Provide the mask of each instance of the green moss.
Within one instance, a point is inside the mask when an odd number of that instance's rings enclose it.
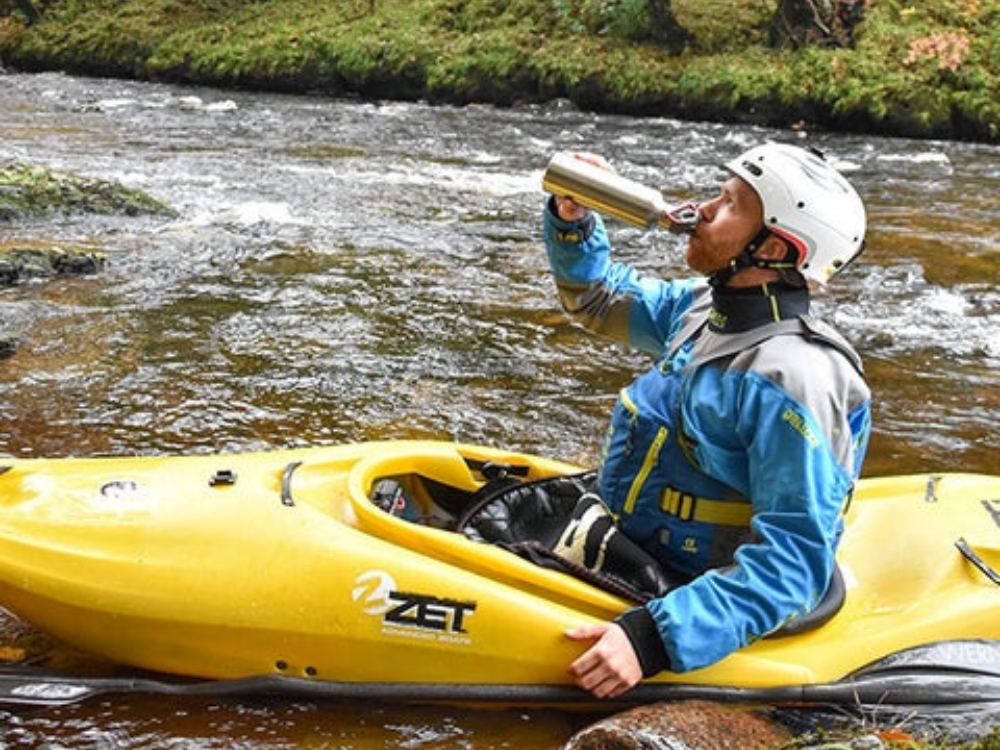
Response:
[[[88,274],[95,273],[104,267],[105,259],[102,253],[91,248],[73,247],[41,243],[29,243],[21,241],[0,245],[0,286],[14,284],[27,278]]]
[[[996,728],[988,735],[979,740],[960,743],[947,743],[922,740],[910,735],[905,729],[893,727],[864,726],[858,729],[836,729],[830,730],[818,729],[797,737],[777,750],[861,750],[865,748],[885,748],[885,750],[1000,750],[1000,727]]]
[[[20,160],[13,160],[0,165],[0,221],[56,212],[84,212],[133,215],[149,213],[171,214],[172,210],[162,202],[140,191],[129,189],[117,183],[99,179],[76,176],[51,170]]]
[[[767,45],[769,37],[769,26],[777,5],[774,0],[730,0],[720,18],[720,3],[695,0],[674,0],[673,7],[679,22],[692,33],[692,50],[702,55],[735,52],[748,48],[758,48]]]

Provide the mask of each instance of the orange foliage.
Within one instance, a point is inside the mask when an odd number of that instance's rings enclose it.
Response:
[[[903,62],[908,66],[924,59],[936,59],[938,63],[937,69],[955,71],[961,66],[965,55],[969,52],[970,46],[968,37],[962,32],[940,32],[919,38],[911,42],[908,55]]]

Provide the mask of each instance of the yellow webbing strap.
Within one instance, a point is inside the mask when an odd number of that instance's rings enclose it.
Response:
[[[748,526],[753,513],[750,503],[701,498],[668,487],[661,495],[660,508],[665,512],[686,521],[690,520],[717,525],[738,526]]]

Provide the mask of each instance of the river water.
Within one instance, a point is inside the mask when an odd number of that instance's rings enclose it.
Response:
[[[591,464],[615,392],[648,364],[646,358],[593,338],[568,323],[558,309],[539,236],[540,174],[554,150],[601,151],[626,175],[662,188],[669,199],[704,199],[716,192],[721,161],[766,138],[807,142],[824,149],[858,186],[869,207],[869,250],[816,304],[863,354],[875,399],[875,426],[866,475],[932,471],[999,471],[1000,461],[1000,147],[826,134],[581,113],[564,104],[510,109],[335,100],[42,75],[0,74],[0,158],[22,157],[49,167],[122,182],[153,194],[177,209],[177,217],[52,216],[0,227],[0,241],[34,239],[99,248],[109,257],[103,273],[0,288],[0,337],[21,342],[0,364],[0,452],[17,456],[138,455],[250,450],[392,438],[432,438],[501,445]],[[580,719],[553,711],[482,712],[435,709],[132,699],[8,716],[4,747],[177,748],[557,748]],[[611,230],[621,256],[658,275],[683,273],[681,239],[615,224]]]

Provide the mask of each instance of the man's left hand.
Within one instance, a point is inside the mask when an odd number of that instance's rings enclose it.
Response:
[[[615,698],[626,692],[642,679],[642,669],[637,656],[628,637],[619,625],[612,623],[594,624],[570,630],[566,634],[571,640],[597,642],[570,665],[569,671],[578,686],[590,692],[597,698]]]

